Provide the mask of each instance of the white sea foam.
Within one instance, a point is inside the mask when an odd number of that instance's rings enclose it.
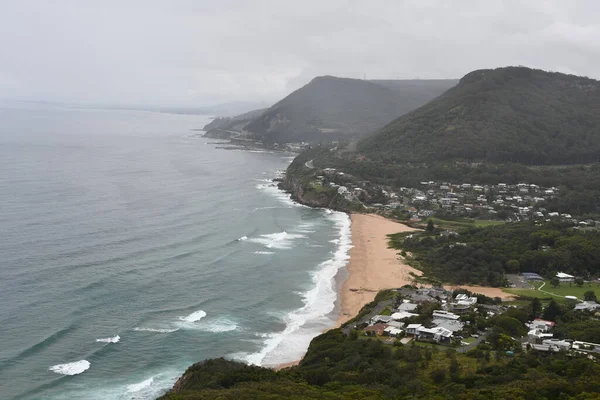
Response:
[[[339,269],[344,268],[349,259],[349,251],[351,247],[350,226],[350,219],[346,214],[338,212],[325,213],[328,219],[333,222],[338,229],[339,239],[332,258],[319,264],[318,270],[312,274],[313,288],[302,294],[303,307],[289,313],[283,318],[286,325],[285,329],[281,332],[268,335],[265,339],[263,347],[259,352],[251,354],[236,354],[231,356],[252,364],[261,365],[273,365],[293,361],[301,358],[313,338],[324,330],[330,328],[334,322],[328,315],[334,310],[334,304],[337,297],[335,277]]]
[[[90,363],[86,360],[82,360],[78,361],[64,364],[60,364],[49,367],[49,370],[56,373],[64,375],[76,375],[80,374],[84,372],[90,368]]]
[[[243,236],[237,239],[239,241],[244,241],[248,239],[248,238],[247,236]]]
[[[179,328],[159,328],[139,327],[134,327],[133,330],[136,331],[148,332],[159,333],[171,333],[179,330]]]
[[[203,310],[199,310],[197,311],[192,313],[185,317],[179,317],[180,320],[187,322],[196,322],[203,318],[207,315]]]
[[[294,232],[303,233],[315,233],[315,222],[307,222],[300,224],[296,229],[295,227]]]
[[[216,333],[233,331],[238,329],[238,325],[234,322],[226,318],[220,318],[214,321],[209,322],[203,325],[198,329],[208,332],[214,332]]]
[[[117,336],[105,338],[96,339],[96,342],[111,343],[117,343],[120,341],[120,337],[118,334]]]
[[[145,389],[150,387],[154,382],[154,378],[150,378],[141,382],[134,384],[127,385],[127,392],[130,393],[134,393],[139,392]]]
[[[254,254],[261,255],[271,255],[275,253],[271,251],[270,251],[255,251]]]
[[[268,194],[274,197],[282,203],[290,207],[309,207],[298,203],[294,202],[291,198],[290,194],[283,191],[278,188],[276,184],[269,180],[270,183],[261,183],[256,185],[256,188],[263,191]]]
[[[267,248],[282,249],[288,249],[292,248],[292,244],[293,240],[306,237],[306,236],[302,234],[298,234],[290,233],[285,231],[281,232],[261,235],[257,238],[248,239],[252,242],[260,244]]]

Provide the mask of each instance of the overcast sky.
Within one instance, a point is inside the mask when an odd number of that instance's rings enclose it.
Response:
[[[522,65],[600,78],[600,5],[599,1],[547,0],[543,1],[443,0],[340,1],[336,0],[205,0],[0,0],[0,98],[11,98],[90,103],[176,105],[203,105],[235,100],[258,100],[275,101],[319,75],[377,78],[458,78],[475,69],[512,65]]]

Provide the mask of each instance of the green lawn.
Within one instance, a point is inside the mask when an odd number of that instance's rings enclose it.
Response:
[[[530,289],[504,289],[505,292],[521,296],[528,296],[528,297],[564,299],[564,296],[574,296],[583,301],[585,292],[590,290],[594,291],[600,297],[600,283],[592,283],[591,286],[586,283],[581,287],[579,287],[573,283],[570,287],[568,283],[561,283],[558,287],[554,288],[547,280],[546,284],[542,287],[542,291]],[[531,283],[536,287],[540,287],[541,283]],[[556,295],[554,297],[550,294]]]
[[[318,193],[325,191],[325,188],[319,183],[313,182],[312,184],[311,182],[312,189]]]
[[[493,220],[479,220],[475,219],[459,218],[455,220],[445,220],[435,217],[431,217],[424,221],[425,223],[429,220],[432,220],[435,225],[442,229],[456,229],[472,227],[483,227],[495,225],[499,225],[504,223],[503,221]]]
[[[532,289],[520,289],[506,288],[508,289],[503,289],[504,292],[516,295],[517,296],[534,297],[542,299],[547,298],[549,298],[554,297],[546,293]]]
[[[492,220],[474,220],[474,225],[477,227],[482,227],[498,225],[504,224],[504,221]]]
[[[381,311],[380,315],[389,316],[393,313],[392,312],[390,308],[389,307],[385,308],[385,309]]]

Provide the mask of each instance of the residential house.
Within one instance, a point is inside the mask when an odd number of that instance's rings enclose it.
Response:
[[[410,324],[406,326],[406,333],[410,335],[417,335],[419,329],[423,327],[423,325],[421,324]]]
[[[528,333],[528,342],[533,344],[536,343],[540,343],[544,340],[549,339],[553,337],[553,333],[548,333],[542,330],[537,328],[532,328]]]
[[[571,343],[563,340],[555,339],[545,339],[547,340],[543,340],[542,344],[549,345],[555,351],[565,350],[569,350],[571,347]]]
[[[401,334],[402,334],[403,330],[395,327],[389,326],[388,327],[384,329],[384,333],[385,333],[392,337],[396,337]]]
[[[572,348],[580,351],[587,351],[585,352],[591,351],[596,352],[600,352],[600,344],[578,341],[574,341],[572,345]]]
[[[429,328],[422,327],[417,329],[417,336],[416,334],[418,340],[432,340],[438,342],[445,342],[450,340],[453,336],[453,332],[445,328],[441,327]]]
[[[574,310],[579,311],[591,311],[600,308],[600,304],[599,304],[594,301],[583,301],[583,302],[576,304]]]
[[[433,313],[432,317],[435,318],[439,318],[451,320],[457,320],[461,317],[458,315],[447,311],[439,310],[434,310]]]
[[[377,323],[388,323],[393,320],[391,316],[379,315],[374,315],[376,316],[372,317],[370,321],[371,325],[373,325]]]
[[[442,327],[451,331],[454,333],[463,330],[464,326],[465,325],[461,322],[457,320],[452,320],[440,318],[434,318],[432,322],[436,327]]]
[[[548,352],[551,351],[551,346],[546,344],[542,344],[530,343],[530,347],[535,350],[538,351]]]
[[[560,282],[573,282],[575,277],[571,275],[562,272],[558,272],[556,275]]]
[[[548,332],[552,330],[554,328],[555,322],[541,319],[537,318],[528,325],[532,329],[538,329],[542,331],[543,332]]]
[[[364,330],[365,334],[368,335],[382,336],[384,334],[385,330],[388,326],[387,324],[379,323],[378,323],[371,326],[366,327]]]
[[[400,312],[411,312],[416,310],[418,306],[418,304],[412,303],[408,300],[403,300],[405,301],[401,304],[400,305],[397,310]]]
[[[416,316],[418,316],[418,314],[404,311],[398,311],[400,312],[396,312],[391,315],[391,319],[397,321]]]
[[[388,324],[388,326],[398,328],[404,328],[404,327],[406,324],[399,321],[396,321],[392,320],[386,324]]]

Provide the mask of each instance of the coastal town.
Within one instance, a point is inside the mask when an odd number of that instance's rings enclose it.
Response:
[[[493,319],[512,309],[516,309],[515,305],[503,304],[500,298],[494,299],[461,289],[450,291],[440,287],[418,287],[407,285],[390,291],[391,297],[378,303],[371,312],[356,321],[346,331],[347,335],[354,330],[361,335],[379,339],[390,345],[408,345],[412,342],[438,344],[441,349],[453,347],[460,352],[466,352],[485,342],[498,320]],[[536,317],[523,323],[523,335],[519,337],[509,337],[509,342],[502,345],[507,352],[515,350],[554,353],[561,351],[600,355],[600,344],[575,340],[559,335],[555,336],[555,321]],[[574,312],[579,313],[580,318],[598,318],[600,306],[596,301],[578,301],[574,299],[567,299],[572,301],[566,306]],[[569,277],[563,277],[564,282],[568,282]]]
[[[352,176],[333,168],[323,168],[310,183],[313,189],[319,192],[327,191],[333,195],[339,197],[365,211],[378,213],[382,215],[401,217],[411,223],[421,222],[432,216],[443,216],[486,219],[513,222],[528,220],[542,221],[561,220],[570,221],[579,229],[597,229],[600,225],[600,221],[587,218],[577,218],[569,213],[560,213],[548,209],[548,204],[562,194],[558,187],[545,187],[532,183],[522,183],[514,184],[498,183],[494,185],[429,181],[420,182],[419,187],[393,187],[375,184],[369,181],[359,180]],[[314,168],[310,161],[305,164],[308,169]]]

